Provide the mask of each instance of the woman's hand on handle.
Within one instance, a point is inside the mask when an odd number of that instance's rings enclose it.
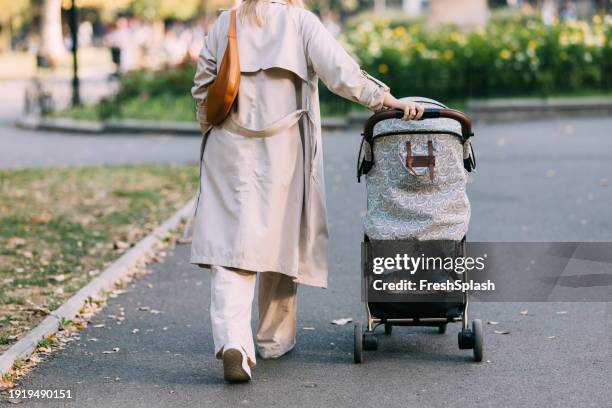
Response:
[[[408,101],[401,101],[397,99],[392,95],[388,91],[384,97],[383,103],[385,107],[392,109],[400,109],[404,111],[404,115],[402,118],[403,121],[415,120],[419,120],[422,116],[424,112],[424,106],[414,102]]]

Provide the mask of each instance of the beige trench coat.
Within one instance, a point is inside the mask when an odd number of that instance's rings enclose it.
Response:
[[[205,108],[208,85],[213,82],[225,51],[229,24],[229,12],[223,12],[208,36],[199,57],[192,94],[196,100],[198,118],[204,135],[201,152],[201,177],[190,262],[201,266],[217,265],[261,272],[272,271],[289,275],[298,283],[326,288],[328,271],[327,250],[328,238],[322,156],[318,84],[319,76],[328,88],[339,95],[376,111],[382,109],[384,94],[388,89],[384,84],[365,73],[328,32],[315,15],[306,10],[287,5],[284,0],[269,0],[262,3],[265,22],[263,27],[237,21],[237,33],[242,76],[237,105],[225,122],[212,128],[206,121]]]

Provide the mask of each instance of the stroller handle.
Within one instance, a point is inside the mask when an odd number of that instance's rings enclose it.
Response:
[[[447,118],[455,120],[460,123],[462,130],[462,135],[465,141],[472,136],[472,132],[471,119],[461,111],[451,109],[429,108],[425,108],[424,112],[420,120],[439,118]],[[404,111],[400,109],[391,109],[389,110],[384,110],[374,114],[365,122],[364,129],[364,137],[368,140],[372,139],[374,127],[378,122],[389,119],[399,119],[403,117]]]

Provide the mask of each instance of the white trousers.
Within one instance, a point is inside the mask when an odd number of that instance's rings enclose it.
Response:
[[[251,328],[251,316],[257,273],[243,270],[218,266],[211,266],[211,319],[216,358],[222,358],[223,349],[226,344],[241,344],[248,357],[250,366],[254,367],[256,363],[255,350]],[[295,344],[297,313],[297,285],[290,276],[274,272],[260,272],[258,301],[259,305],[259,324],[256,336],[258,354],[263,358],[273,358],[281,356],[292,349]]]

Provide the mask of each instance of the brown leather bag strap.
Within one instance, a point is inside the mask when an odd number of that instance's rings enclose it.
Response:
[[[233,39],[237,38],[236,29],[236,24],[237,12],[236,8],[235,8],[230,11],[230,24],[227,37],[229,38],[233,38]]]

